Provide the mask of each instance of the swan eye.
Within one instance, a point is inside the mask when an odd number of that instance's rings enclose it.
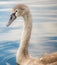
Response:
[[[18,12],[19,10],[17,8],[15,12]]]
[[[17,13],[17,10],[16,11]]]

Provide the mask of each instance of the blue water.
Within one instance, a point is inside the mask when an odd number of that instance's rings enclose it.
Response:
[[[11,41],[7,42],[0,42],[0,64],[5,65],[8,63],[11,65],[16,65],[16,61],[15,57],[18,46],[19,46],[17,41]],[[15,52],[13,52],[9,51],[12,50]],[[15,50],[16,51],[14,51],[14,50]]]
[[[0,42],[0,65],[6,65],[9,64],[9,65],[16,65],[16,52],[19,46],[19,44],[18,41]],[[35,57],[40,57],[43,56],[45,53],[52,53],[52,52],[56,52],[57,51],[57,42],[45,42],[45,43],[40,43],[40,45],[39,45],[39,43],[34,45],[33,44],[30,44],[29,49],[32,49],[32,50],[30,50],[29,52],[31,51],[32,53],[31,54],[32,54],[32,57],[34,55]],[[34,47],[37,47],[36,49]],[[39,47],[39,46],[41,46]],[[37,50],[36,49],[37,49]],[[13,51],[12,50],[13,50]],[[11,52],[12,51],[12,52]]]

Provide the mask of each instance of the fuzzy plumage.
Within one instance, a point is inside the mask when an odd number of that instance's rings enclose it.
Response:
[[[16,61],[18,65],[20,64],[21,65],[57,65],[57,52],[49,54],[46,55],[38,59],[39,58],[34,58],[30,57],[30,55],[28,53],[28,46],[31,34],[32,26],[32,21],[31,14],[28,7],[26,5],[22,4],[20,4],[16,5],[13,9],[13,10],[15,13],[15,15],[16,17],[21,16],[24,18],[24,26],[21,40],[20,45],[20,47],[17,52],[16,57]]]

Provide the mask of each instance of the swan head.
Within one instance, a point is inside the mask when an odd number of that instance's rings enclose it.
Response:
[[[7,26],[9,26],[16,18],[20,16],[25,17],[23,16],[28,15],[29,11],[29,9],[26,5],[22,4],[20,4],[16,5],[13,9],[13,12],[10,16],[9,23],[8,21]]]

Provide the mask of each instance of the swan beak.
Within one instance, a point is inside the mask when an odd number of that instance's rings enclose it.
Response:
[[[10,17],[9,21],[6,26],[8,27],[16,18],[16,17],[15,13],[12,13]]]

